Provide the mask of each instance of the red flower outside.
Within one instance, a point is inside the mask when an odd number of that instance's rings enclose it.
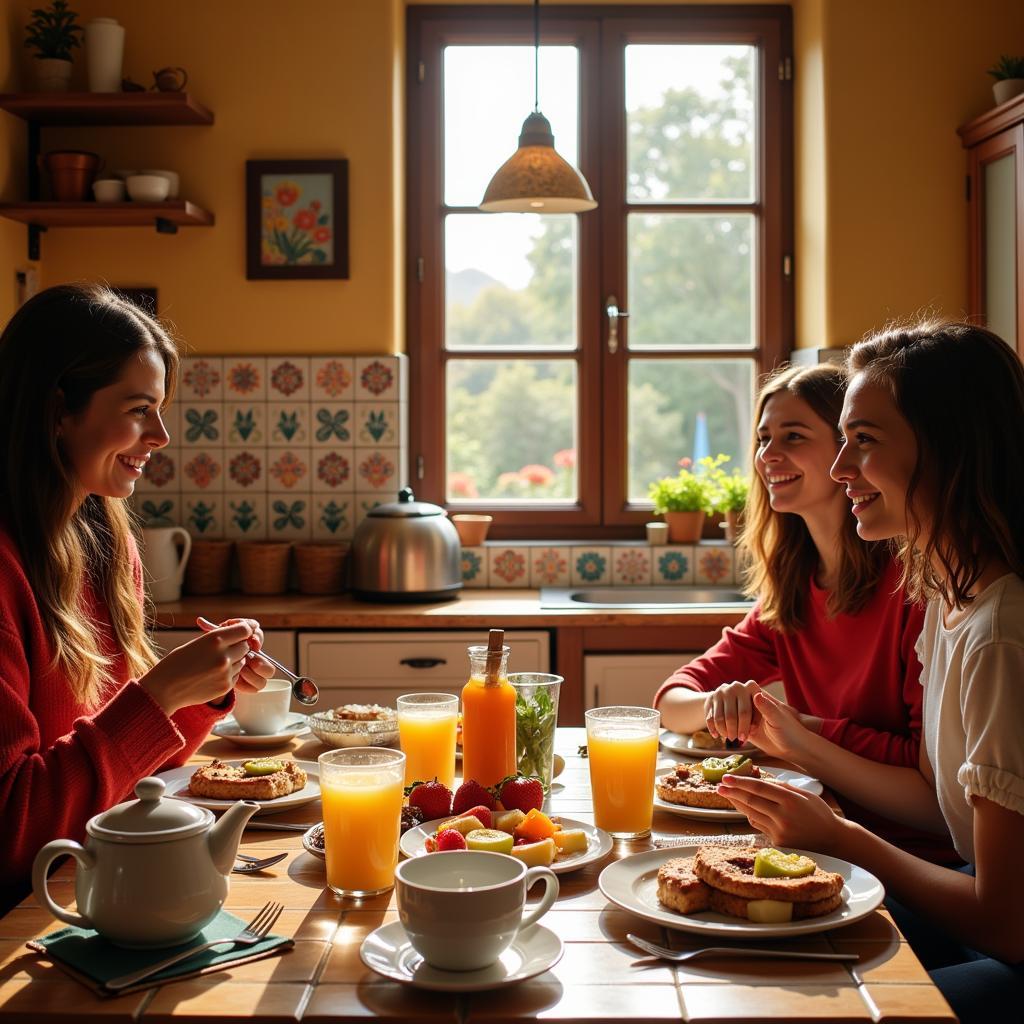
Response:
[[[520,477],[532,485],[539,486],[543,486],[551,483],[554,479],[554,475],[551,469],[545,465],[537,464],[530,464],[521,468],[519,472]]]

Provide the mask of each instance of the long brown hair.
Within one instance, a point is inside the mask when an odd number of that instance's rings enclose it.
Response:
[[[822,421],[836,429],[838,454],[838,424],[848,379],[843,369],[832,364],[785,368],[766,378],[755,404],[751,485],[740,542],[741,554],[745,561],[744,592],[759,599],[760,621],[780,632],[794,632],[805,626],[809,580],[819,564],[819,555],[805,522],[798,514],[777,512],[771,507],[768,489],[753,465],[758,447],[757,425],[770,398],[784,391],[804,401]],[[827,597],[828,614],[856,614],[868,602],[883,573],[888,556],[883,545],[867,544],[857,536],[855,518],[847,515],[837,539],[839,555],[835,585]]]
[[[911,325],[894,325],[855,344],[849,356],[850,371],[887,390],[913,431],[919,450],[906,495],[908,535],[899,542],[908,592],[918,598],[940,595],[948,605],[962,608],[973,600],[970,592],[991,560],[1002,560],[1019,576],[1024,576],[1024,368],[1011,347],[991,331],[964,323],[933,320]],[[917,496],[926,490],[931,506],[923,518]]]
[[[84,616],[82,599],[86,580],[107,604],[116,644],[131,675],[143,674],[157,659],[146,634],[143,610],[137,598],[131,556],[131,515],[124,500],[90,494],[82,501],[74,475],[62,453],[57,427],[61,415],[82,413],[96,391],[117,382],[128,359],[146,348],[155,351],[165,364],[165,402],[170,399],[178,368],[177,349],[158,321],[105,287],[90,285],[60,285],[42,291],[18,310],[0,336],[0,519],[18,548],[54,652],[54,668],[66,677],[74,696],[85,706],[97,706],[109,682],[113,661],[100,647],[97,626]]]

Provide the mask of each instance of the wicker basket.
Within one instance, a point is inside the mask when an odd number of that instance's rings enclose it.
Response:
[[[343,589],[345,564],[348,548],[348,544],[328,541],[300,543],[295,546],[295,552],[299,592],[306,594],[329,594],[338,593]]]
[[[186,566],[184,581],[184,588],[187,593],[197,595],[208,595],[224,593],[228,589],[231,555],[234,542],[230,540],[218,540],[193,538],[191,555]]]
[[[291,541],[249,541],[237,543],[239,562],[241,589],[244,594],[269,595],[283,593],[287,588],[289,557],[292,546]]]

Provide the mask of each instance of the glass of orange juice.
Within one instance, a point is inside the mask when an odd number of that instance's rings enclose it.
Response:
[[[595,823],[616,839],[638,839],[649,835],[653,814],[654,782],[657,757],[660,713],[652,708],[618,706],[593,709],[585,712],[587,743]]]
[[[338,896],[367,897],[390,890],[394,884],[394,871],[397,864],[401,814],[404,796],[405,753],[388,748],[362,747],[331,750],[319,756],[327,883]]]
[[[406,754],[405,773],[405,786],[417,781],[429,782],[435,778],[450,789],[454,786],[456,737],[459,698],[455,695],[440,693],[416,693],[397,697],[397,710],[401,749]]]

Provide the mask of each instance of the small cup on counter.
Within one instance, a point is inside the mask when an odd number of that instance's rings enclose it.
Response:
[[[493,519],[492,515],[462,514],[454,514],[450,518],[459,536],[460,542],[463,547],[474,547],[483,544]]]
[[[93,182],[92,189],[94,197],[97,202],[122,202],[125,198],[125,184],[123,180],[116,178],[105,178]]]
[[[667,544],[668,540],[669,529],[668,524],[661,522],[648,522],[645,527],[647,540],[650,546],[663,546]]]

